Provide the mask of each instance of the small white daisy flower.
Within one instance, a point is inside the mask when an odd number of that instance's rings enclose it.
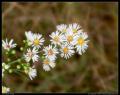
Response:
[[[28,50],[27,48],[27,52],[24,56],[27,63],[28,62],[32,59],[33,62],[38,61],[39,56],[37,55],[38,51],[39,50],[34,47],[31,51],[30,47]]]
[[[37,76],[37,72],[36,69],[30,67],[28,73],[29,76],[32,81],[33,79],[33,78]]]
[[[2,93],[6,93],[10,92],[10,88],[8,88],[4,86],[2,86]]]
[[[58,52],[57,48],[53,47],[51,46],[53,45],[48,45],[50,46],[47,46],[43,49],[44,53],[44,54],[46,57],[47,58],[51,60],[55,60],[56,58],[56,54],[58,54]]]
[[[25,35],[26,37],[28,41],[34,40],[33,39],[33,33],[30,31],[27,32],[26,30]]]
[[[30,31],[26,32],[25,33],[26,37],[28,41],[28,45],[32,45],[33,47],[40,48],[41,46],[42,44],[43,46],[44,39],[44,37],[43,39],[41,34],[35,34],[34,32],[34,34]]]
[[[53,39],[49,40],[53,43],[51,44],[57,45],[61,45],[61,44],[63,41],[63,37],[64,37],[60,32],[56,31],[57,32],[54,32],[49,36]]]
[[[67,59],[73,55],[74,53],[73,46],[69,45],[66,43],[64,44],[66,45],[62,45],[60,50],[61,52],[61,57],[63,57]]]
[[[13,43],[13,39],[9,40],[11,41],[9,43],[6,37],[6,41],[2,40],[2,45],[4,49],[9,51],[10,49],[16,47],[17,44],[15,44]]]
[[[57,30],[63,33],[65,33],[67,29],[67,25],[65,24],[59,24],[61,25],[57,25]]]
[[[74,41],[76,37],[75,38],[76,35],[69,29],[66,30],[68,31],[64,34],[63,41],[64,41],[71,45],[75,45],[75,42]]]
[[[76,41],[76,46],[75,47],[77,48],[77,52],[81,55],[82,55],[82,52],[83,54],[88,47],[88,45],[87,45],[89,41],[88,39],[87,41],[88,36],[87,33],[83,32],[79,33],[76,37],[76,39],[75,43]]]
[[[74,24],[69,24],[68,28],[74,33],[77,33],[80,28],[82,28],[76,23],[72,23]]]
[[[34,34],[33,37],[32,42],[32,46],[38,48],[42,47],[40,46],[43,45],[44,40],[45,42],[44,37],[43,39],[41,34]]]
[[[53,69],[55,66],[56,65],[54,61],[52,61],[47,58],[43,61],[43,69],[46,71],[50,71],[52,67]],[[51,68],[50,69],[50,67],[51,67]]]

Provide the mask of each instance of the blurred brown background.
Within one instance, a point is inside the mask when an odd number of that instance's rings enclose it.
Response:
[[[11,2],[7,3],[3,2],[2,5],[2,35],[3,39],[7,37],[9,39],[13,38],[19,47],[23,45],[22,40],[25,40],[24,32],[30,30],[34,32],[40,33],[44,36],[46,40],[45,45],[49,44],[49,35],[56,30],[56,25],[66,23],[64,24],[77,23],[83,27],[84,31],[88,33],[90,42],[89,43],[89,47],[86,52],[81,56],[76,54],[68,60],[62,59],[64,58],[59,57],[56,62],[57,63],[56,67],[49,72],[45,72],[42,68],[42,64],[38,70],[38,75],[32,82],[29,77],[23,74],[10,74],[6,75],[5,80],[5,84],[10,88],[12,92],[69,92],[118,92],[118,82],[117,84],[118,78],[118,2],[104,3],[83,3],[85,2],[77,3],[71,2],[57,3],[53,2],[53,3],[48,2],[44,3],[37,3],[31,2],[27,3],[23,2],[19,3],[20,2]],[[20,56],[22,54],[18,50],[16,56]]]

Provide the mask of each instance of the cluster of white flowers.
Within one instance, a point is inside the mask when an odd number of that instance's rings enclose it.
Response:
[[[65,24],[57,25],[56,27],[56,31],[51,33],[49,36],[50,38],[50,42],[51,42],[48,46],[43,46],[45,40],[42,36],[41,34],[37,33],[33,33],[30,31],[26,31],[25,34],[26,38],[25,42],[27,46],[28,47],[23,50],[25,50],[25,54],[24,52],[23,56],[26,62],[26,64],[30,64],[32,62],[33,64],[29,65],[25,71],[29,76],[31,80],[35,77],[37,76],[37,70],[34,68],[34,63],[40,61],[42,61],[43,65],[43,69],[46,71],[49,71],[56,66],[56,64],[55,62],[57,58],[57,55],[59,55],[64,58],[67,59],[69,58],[76,53],[80,54],[81,55],[85,52],[88,47],[88,42],[89,42],[87,33],[82,31],[84,30],[76,23],[74,23],[72,24],[67,25]],[[2,45],[5,50],[10,51],[10,49],[14,48],[18,44],[14,44],[13,42],[13,38],[9,43],[7,39],[5,40],[7,41],[2,40]],[[2,63],[2,66],[6,69],[8,69],[10,67]],[[2,69],[2,73],[3,72],[6,70]],[[40,52],[42,55],[43,56],[40,56]],[[42,49],[42,46],[44,47]],[[33,67],[30,66],[32,65]],[[42,51],[43,53],[41,53]]]

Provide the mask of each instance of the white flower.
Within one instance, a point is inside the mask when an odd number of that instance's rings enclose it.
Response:
[[[76,35],[69,29],[66,30],[68,31],[64,34],[63,41],[64,41],[71,45],[75,45],[75,41],[74,43],[76,36],[75,38]]]
[[[9,43],[6,37],[6,41],[2,40],[2,45],[4,49],[9,51],[10,49],[16,47],[17,44],[13,44],[13,39],[9,40],[11,41]]]
[[[56,58],[56,54],[58,54],[57,48],[53,47],[51,46],[53,45],[48,45],[50,46],[47,46],[43,49],[45,57],[50,59],[51,60],[55,60]]]
[[[65,33],[67,29],[67,25],[63,24],[59,24],[61,25],[57,25],[57,30],[63,33]]]
[[[10,88],[8,88],[4,86],[2,86],[2,93],[6,93],[10,92]]]
[[[28,62],[32,59],[33,62],[38,61],[39,56],[37,55],[38,51],[39,50],[34,47],[31,51],[30,47],[28,50],[27,48],[27,52],[24,56],[27,63]]]
[[[49,40],[53,43],[51,44],[57,45],[61,45],[61,44],[63,41],[63,37],[64,37],[60,32],[56,31],[57,32],[54,32],[49,36],[53,39]]]
[[[33,37],[32,42],[32,46],[38,48],[42,47],[40,46],[43,45],[44,39],[44,37],[43,39],[41,34],[34,34]]]
[[[55,62],[50,60],[46,58],[45,60],[44,58],[43,65],[43,69],[46,71],[50,71],[52,67],[53,68],[54,68],[56,64],[55,63]],[[51,68],[50,69],[50,67],[51,67]]]
[[[75,43],[76,41],[76,46],[75,47],[77,48],[77,52],[81,55],[82,55],[82,52],[83,54],[88,47],[88,45],[87,45],[89,41],[88,39],[87,41],[88,36],[87,33],[83,32],[79,33],[76,37],[76,39]]]
[[[69,24],[68,28],[74,33],[77,33],[80,28],[82,28],[76,23],[72,23],[74,24]]]
[[[33,79],[33,78],[37,76],[37,72],[36,69],[30,67],[28,73],[29,76],[32,81]]]
[[[26,32],[25,31],[25,35],[28,41],[29,41],[33,40],[33,33],[30,31]]]
[[[61,52],[61,57],[63,57],[67,59],[67,58],[71,57],[74,53],[73,46],[66,44],[64,45],[62,45],[60,50]]]
[[[44,37],[43,39],[41,34],[38,34],[34,33],[34,34],[30,31],[26,32],[25,33],[26,37],[28,41],[28,45],[32,45],[33,47],[40,48],[41,46],[42,44],[43,46],[44,39]]]

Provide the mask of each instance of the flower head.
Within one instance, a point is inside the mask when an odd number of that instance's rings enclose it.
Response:
[[[34,34],[33,37],[32,42],[32,46],[38,48],[42,47],[40,46],[43,45],[44,39],[44,37],[43,39],[41,34]]]
[[[26,37],[28,41],[28,44],[34,46],[32,47],[40,48],[41,46],[42,44],[43,46],[44,39],[44,37],[43,39],[41,34],[38,34],[34,33],[34,34],[30,31],[26,32],[25,33]]]
[[[52,59],[52,62],[50,59],[46,58],[45,60],[44,58],[43,65],[43,69],[46,71],[50,71],[52,67],[53,68],[54,68],[56,64],[55,63]],[[50,69],[50,67],[51,67],[51,68]]]
[[[61,25],[57,25],[57,30],[63,33],[65,33],[67,29],[67,25],[63,24],[59,24]]]
[[[27,48],[27,52],[24,56],[26,61],[28,62],[32,59],[33,62],[38,61],[39,56],[37,55],[38,51],[39,50],[34,47],[31,51],[30,47],[28,50]]]
[[[80,28],[82,28],[76,23],[72,23],[74,24],[69,24],[68,28],[74,33],[77,33]]]
[[[13,44],[13,39],[9,40],[11,41],[9,43],[6,37],[6,41],[2,40],[2,45],[4,49],[9,51],[10,49],[16,47],[17,44]]]
[[[61,52],[61,57],[63,57],[67,59],[67,58],[71,57],[74,53],[73,46],[70,45],[66,43],[67,44],[62,45],[60,50]]]
[[[87,41],[88,36],[87,33],[83,32],[79,33],[76,37],[76,46],[75,46],[77,49],[77,51],[81,56],[83,52],[84,54],[85,51],[88,47],[88,45],[87,45],[89,41],[88,39]]]
[[[77,36],[68,28],[66,33],[64,34],[63,41],[64,41],[69,44],[71,45],[75,45],[75,41],[74,43],[75,39],[75,36]]]
[[[61,44],[63,41],[63,36],[60,32],[56,31],[57,32],[54,32],[49,36],[53,39],[49,40],[53,43],[51,44],[57,45],[61,45]]]
[[[32,81],[33,79],[33,78],[37,76],[37,72],[36,69],[30,67],[28,73],[29,76]]]
[[[45,57],[51,60],[55,60],[56,58],[56,54],[58,54],[57,48],[52,46],[53,45],[48,45],[50,46],[47,46],[43,49]]]

